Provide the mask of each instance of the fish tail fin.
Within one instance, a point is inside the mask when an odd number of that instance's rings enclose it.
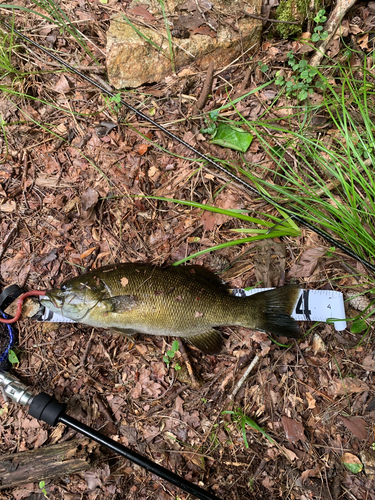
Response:
[[[275,334],[295,338],[301,338],[301,334],[299,326],[296,320],[291,316],[298,298],[300,290],[297,285],[288,285],[286,286],[267,291],[261,292],[253,297],[259,301],[260,309],[264,313],[259,316],[259,320],[256,329],[263,330]]]

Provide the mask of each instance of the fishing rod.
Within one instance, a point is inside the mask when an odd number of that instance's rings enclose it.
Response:
[[[323,230],[308,221],[303,217],[294,213],[291,209],[282,205],[266,194],[262,193],[246,181],[234,174],[182,139],[174,134],[151,118],[140,111],[121,98],[118,102],[140,118],[148,122],[172,139],[175,140],[188,149],[210,166],[219,170],[232,179],[243,186],[251,192],[262,198],[277,208],[282,210],[297,222],[304,226],[323,238],[329,243],[340,249],[344,253],[358,261],[372,271],[375,272],[375,266],[342,243],[331,236]],[[117,97],[114,93],[108,90],[97,82],[84,74],[57,56],[49,50],[31,39],[0,18],[0,22],[11,32],[13,32],[26,41],[39,49],[63,66],[84,80],[97,88],[103,93],[111,97]]]
[[[35,396],[31,391],[14,376],[8,373],[0,371],[0,386],[4,387],[4,392],[12,401],[29,407],[28,414],[33,417],[46,423],[52,426],[62,423],[89,438],[131,461],[141,467],[156,475],[172,484],[202,500],[221,500],[221,499],[180,476],[137,453],[70,416],[65,413],[67,405],[59,402],[52,396],[46,393],[42,392]]]

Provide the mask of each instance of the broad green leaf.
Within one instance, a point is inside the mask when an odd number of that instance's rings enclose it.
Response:
[[[19,363],[19,360],[17,356],[13,350],[11,349],[10,349],[8,354],[8,358],[10,363],[13,364]]]
[[[217,128],[216,133],[214,137],[211,141],[211,143],[215,144],[232,149],[245,153],[253,140],[253,136],[249,133],[240,128],[230,126],[224,123],[220,123]]]
[[[364,331],[367,327],[365,320],[361,319],[356,319],[358,320],[354,320],[351,326],[351,333],[355,334]]]

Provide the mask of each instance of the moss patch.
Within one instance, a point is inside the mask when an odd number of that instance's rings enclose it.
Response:
[[[306,0],[282,0],[280,4],[276,11],[276,19],[286,21],[297,21],[301,24],[295,25],[283,24],[281,23],[276,26],[276,29],[283,38],[288,38],[294,36],[299,36],[302,32],[302,25],[303,21],[307,18],[308,14],[308,8],[309,2]]]

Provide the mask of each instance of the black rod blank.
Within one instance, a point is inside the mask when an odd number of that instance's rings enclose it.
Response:
[[[217,496],[213,495],[191,482],[186,480],[180,476],[157,464],[146,457],[142,456],[98,432],[88,426],[65,414],[58,416],[58,422],[60,422],[102,445],[126,458],[143,468],[187,492],[202,500],[220,500]]]

